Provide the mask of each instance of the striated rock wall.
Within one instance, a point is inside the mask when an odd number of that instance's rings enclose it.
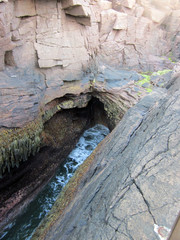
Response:
[[[11,127],[19,126],[29,122],[38,115],[40,107],[56,98],[60,97],[67,93],[73,93],[78,94],[88,89],[90,86],[82,81],[85,73],[90,72],[92,79],[97,70],[97,66],[102,62],[117,68],[123,67],[146,71],[148,70],[152,71],[172,65],[165,56],[172,54],[177,58],[179,57],[179,29],[180,9],[178,0],[169,0],[164,4],[160,1],[126,0],[122,1],[114,0],[110,1],[80,0],[63,1],[51,0],[46,1],[38,0],[10,0],[8,1],[1,1],[0,6],[0,57],[1,83],[0,87],[1,95],[1,109],[0,126]],[[78,84],[69,89],[68,82],[78,80]],[[24,111],[24,116],[20,113]]]
[[[98,98],[103,102],[109,118],[112,119],[112,127],[120,120],[129,107],[133,106],[145,93],[143,89],[135,86],[134,82],[140,79],[132,70],[140,71],[155,71],[166,68],[173,68],[173,61],[178,60],[180,56],[180,38],[179,34],[180,12],[180,5],[178,0],[168,0],[165,4],[161,1],[125,0],[121,1],[115,0],[110,1],[82,0],[10,0],[8,1],[0,1],[0,129],[0,140],[1,144],[0,155],[0,163],[4,170],[8,168],[11,161],[14,167],[14,151],[19,150],[22,145],[28,145],[27,149],[34,149],[38,151],[40,143],[36,144],[36,139],[41,137],[44,122],[50,118],[57,112],[61,110],[59,99],[67,95],[76,97],[88,93]],[[32,151],[27,150],[21,158],[26,159]],[[33,134],[33,125],[37,125],[37,133]],[[26,137],[31,141],[30,147],[26,142]],[[15,140],[16,148],[10,148]],[[117,72],[121,69],[120,74]],[[32,129],[29,133],[28,129]]]

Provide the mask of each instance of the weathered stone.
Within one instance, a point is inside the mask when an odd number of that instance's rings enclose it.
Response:
[[[168,29],[171,33],[176,32],[178,28],[178,24],[180,17],[180,10],[174,10],[171,14],[166,21],[166,22]]]
[[[122,7],[121,2],[118,0],[113,0],[112,3],[112,8],[117,11],[121,11]]]
[[[2,70],[9,66],[16,66],[18,69],[30,67],[36,71],[37,67],[44,75],[47,88],[45,92],[45,103],[49,100],[53,100],[53,97],[60,97],[68,91],[67,82],[74,81],[79,81],[74,89],[71,84],[70,91],[80,93],[80,89],[84,91],[88,89],[88,81],[84,84],[83,79],[86,72],[91,71],[91,76],[96,75],[96,70],[101,60],[107,65],[136,69],[139,71],[152,71],[162,69],[169,65],[171,69],[175,63],[160,58],[162,55],[173,54],[173,61],[179,57],[179,47],[180,47],[178,34],[179,10],[178,2],[169,0],[161,7],[163,1],[153,1],[149,2],[140,0],[134,6],[132,1],[113,1],[119,3],[121,12],[111,9],[112,1],[93,1],[75,0],[63,1],[49,0],[45,2],[41,0],[35,1],[30,0],[22,1],[18,1],[9,1],[5,3],[1,2],[0,7],[0,69]],[[163,23],[164,27],[153,22],[150,17],[146,18],[141,15],[146,14],[147,10],[154,8],[165,13],[166,17],[172,10],[172,14]],[[90,62],[93,62],[95,67],[91,70],[89,67]],[[66,15],[65,11],[70,12],[77,16]],[[73,12],[78,9],[79,13]]]
[[[111,10],[106,10],[101,12],[101,19],[100,34],[102,36],[106,34],[109,34],[111,30],[112,30],[114,25],[116,21],[117,16],[117,12],[115,10],[109,9]]]
[[[144,16],[148,17],[153,21],[157,23],[162,23],[166,16],[166,13],[162,11],[155,8],[151,8],[148,12],[148,9],[144,14]]]
[[[35,16],[36,14],[35,4],[34,0],[18,0],[16,1],[15,2],[15,13],[16,17],[32,16]]]
[[[14,60],[16,66],[19,67],[23,68],[30,67],[34,67],[36,64],[36,56],[34,47],[33,43],[29,42],[26,43],[21,46],[17,47],[12,51],[12,56]],[[26,59],[26,61],[23,60]]]
[[[76,21],[81,24],[85,26],[91,26],[91,21],[90,17],[76,17]]]
[[[127,27],[128,21],[127,23],[128,19],[128,15],[124,13],[118,13],[116,19],[115,23],[113,27],[113,29],[118,30],[127,29]]]
[[[121,3],[122,5],[126,7],[131,8],[135,5],[136,1],[137,0],[122,0]]]
[[[0,70],[1,72],[4,68],[4,57],[5,55],[3,51],[0,51]]]
[[[170,71],[164,74],[159,75],[157,74],[153,74],[151,78],[151,83],[152,81],[153,85],[160,87],[163,87],[168,84],[168,83],[172,76],[172,71]]]
[[[140,6],[136,6],[135,11],[135,16],[138,18],[142,17],[142,16],[144,12],[144,8]]]
[[[39,59],[46,60],[62,60],[64,56],[62,56],[62,54],[63,50],[62,50],[59,45],[59,48],[56,47],[56,48],[52,46],[51,48],[51,46],[35,43],[35,47],[38,53],[38,55]],[[58,35],[60,35],[59,33]],[[52,67],[51,65],[50,67]]]
[[[138,3],[144,7],[144,16],[149,18],[153,21],[158,23],[162,23],[163,20],[170,15],[173,8],[179,8],[177,0],[173,0],[173,1],[170,0],[166,2],[166,6],[163,1],[159,0],[160,1],[151,1],[151,2],[144,0],[138,0]]]
[[[137,40],[143,41],[144,38],[148,32],[151,24],[150,20],[146,18],[142,17],[141,18],[137,20],[137,25],[136,25],[137,27],[136,34],[135,36]]]
[[[78,107],[78,108],[82,108],[87,107],[88,103],[91,99],[91,95],[85,94],[84,95],[71,97],[70,99],[61,101],[59,105],[62,109],[70,109]]]
[[[65,10],[66,14],[68,14],[72,16],[85,17],[90,17],[90,15],[89,8],[84,6],[78,6],[68,9]]]
[[[58,13],[59,7],[59,2],[58,4],[56,0],[47,0],[45,5],[42,0],[38,1],[36,1],[35,4],[37,15],[43,17],[47,18],[51,18],[55,17]]]
[[[13,54],[12,55],[12,51],[7,51],[5,54],[5,64],[9,66],[16,66],[16,65]]]
[[[14,68],[8,68],[5,73],[1,73],[0,78],[1,76],[1,84],[0,88],[1,100],[1,105],[0,114],[2,117],[0,120],[0,126],[10,127],[14,126],[19,127],[24,125],[24,123],[29,122],[33,120],[37,117],[39,110],[39,103],[42,99],[45,87],[44,84],[43,77],[41,74],[33,72],[32,70],[23,70],[19,71]]]
[[[10,25],[10,30],[13,31],[17,29],[19,25],[21,20],[19,19],[21,18],[15,18],[17,17],[13,18],[13,20]]]
[[[65,9],[75,6],[81,6],[87,4],[86,1],[87,0],[62,0],[62,5],[63,9]]]
[[[122,10],[122,6],[126,7],[131,9],[135,4],[136,0],[113,0],[112,3],[112,8],[117,11],[121,11]]]
[[[19,33],[20,32],[16,30],[12,32],[12,37],[10,38],[14,41],[17,41],[21,39]]]
[[[98,0],[98,4],[100,7],[101,11],[105,10],[112,9],[112,2],[104,0],[100,0],[99,2]]]
[[[45,59],[39,59],[38,62],[40,68],[50,68],[55,66],[59,66],[57,65],[62,66],[63,66],[63,61],[61,60]]]
[[[119,239],[123,235],[122,239],[157,239],[158,235],[154,228],[155,224],[159,226],[164,226],[170,229],[179,211],[180,204],[179,197],[180,188],[179,183],[180,178],[179,147],[180,128],[178,123],[180,119],[180,90],[177,91],[166,92],[166,90],[162,90],[146,97],[133,108],[130,109],[116,128],[101,145],[95,154],[88,159],[86,165],[91,159],[91,164],[82,178],[77,174],[70,182],[52,211],[40,227],[38,232],[34,235],[32,239],[49,239],[53,240],[58,239]],[[61,203],[66,201],[66,196],[70,196],[67,191],[74,191],[73,187],[77,180],[79,184],[76,188],[71,202],[64,209]],[[59,208],[61,213],[63,212],[62,216],[58,216]],[[56,220],[53,224],[53,216]]]

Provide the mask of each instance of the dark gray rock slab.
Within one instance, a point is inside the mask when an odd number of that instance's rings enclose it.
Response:
[[[158,229],[169,229],[172,227],[180,208],[180,143],[180,91],[173,88],[179,80],[175,80],[168,90],[164,89],[160,89],[147,96],[141,101],[127,112],[122,120],[105,141],[95,158],[95,161],[86,177],[80,185],[78,194],[66,210],[63,216],[58,219],[44,238],[50,240],[70,240],[92,240],[96,239],[111,240],[126,240],[133,239],[154,240],[159,239],[158,233],[154,232]]]
[[[141,74],[140,76],[137,72],[128,70],[120,69],[116,69],[112,67],[104,65],[100,65],[97,73],[96,80],[99,82],[105,82],[109,88],[120,87],[121,87],[128,84],[131,81],[137,81],[141,79]]]
[[[155,75],[151,77],[151,81],[153,84],[154,85],[158,87],[164,87],[170,80],[172,75],[172,71],[169,71],[168,73],[161,75]]]

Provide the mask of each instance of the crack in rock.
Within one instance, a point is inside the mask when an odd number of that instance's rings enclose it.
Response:
[[[149,203],[145,197],[141,189],[137,184],[135,180],[133,180],[133,182],[137,189],[141,195],[143,199],[145,204],[146,204],[148,211],[152,218],[154,222],[155,225],[156,223],[156,222],[155,218],[152,213],[150,208],[150,204]]]

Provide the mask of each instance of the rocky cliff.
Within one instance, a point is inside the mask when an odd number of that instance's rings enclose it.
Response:
[[[180,58],[180,0],[148,0],[103,0],[99,1],[95,0],[0,0],[0,141],[0,178],[4,177],[1,183],[6,179],[11,178],[11,169],[16,172],[18,167],[29,159],[38,152],[40,148],[50,142],[44,126],[56,113],[69,109],[85,108],[92,99],[98,99],[104,108],[111,130],[116,126],[128,109],[135,105],[138,101],[155,87],[163,87],[179,70],[178,62]],[[139,183],[132,175],[126,186],[137,190],[135,194],[139,198],[145,194]],[[141,212],[146,212],[148,206],[144,204]],[[56,132],[61,133],[65,125],[62,124],[61,129]],[[132,135],[127,132],[126,138]],[[129,158],[133,161],[133,155],[136,151]],[[148,218],[152,220],[151,216],[147,213]],[[142,115],[137,112],[137,118]],[[74,122],[73,118],[69,122]],[[132,122],[132,127],[136,124]]]
[[[179,182],[180,178],[179,147],[180,127],[179,123],[180,119],[180,95],[179,86],[180,76],[167,85],[169,90],[159,90],[146,97],[127,112],[122,120],[91,157],[90,156],[77,172],[75,176],[64,190],[50,213],[40,226],[34,235],[33,239],[60,239],[67,240],[85,239],[92,240],[97,239],[118,240],[141,239],[145,240],[166,239],[179,211],[180,205],[180,187]]]
[[[172,66],[172,63],[168,58],[179,58],[179,24],[180,9],[178,0],[161,1],[128,0],[120,1],[115,0],[111,1],[79,0],[66,1],[48,0],[50,1],[34,0],[0,1],[0,32],[1,36],[0,49],[1,60],[0,65],[1,93],[0,126],[9,127],[20,127],[38,117],[41,108],[44,109],[44,105],[56,98],[60,98],[67,93],[78,94],[89,90],[89,86],[88,82],[96,77],[98,73],[102,73],[106,65],[113,66],[117,68],[125,68],[143,71],[155,71]],[[88,80],[83,78],[89,74]]]
[[[161,1],[129,0],[120,1],[116,0],[109,1],[81,0],[51,0],[47,1],[37,0],[11,0],[7,1],[0,1],[0,53],[1,57],[0,64],[0,96],[0,141],[1,145],[0,158],[0,175],[7,169],[9,169],[39,150],[42,140],[41,135],[44,123],[65,106],[69,108],[86,106],[90,98],[85,96],[83,103],[75,98],[83,94],[89,93],[101,99],[114,126],[122,117],[129,107],[133,106],[144,94],[144,90],[135,88],[134,82],[142,78],[134,72],[128,72],[131,70],[140,72],[145,71],[151,72],[173,67],[174,63],[179,57],[179,40],[180,5],[178,0]],[[61,104],[64,96],[71,102],[72,106]],[[119,73],[119,69],[127,69]]]

